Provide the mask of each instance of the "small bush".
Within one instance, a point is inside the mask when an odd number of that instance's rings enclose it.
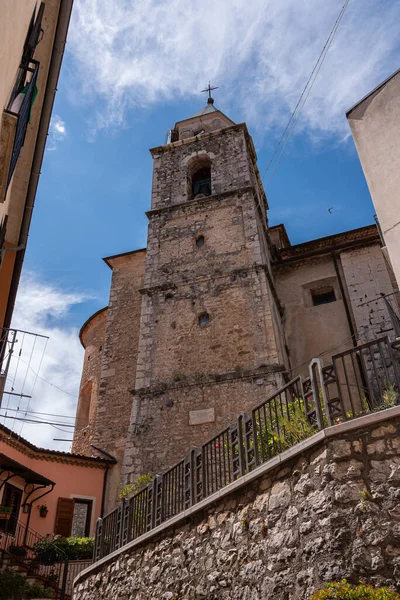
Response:
[[[24,600],[30,600],[34,598],[53,598],[54,593],[51,588],[45,588],[37,584],[26,584],[25,588],[23,592],[23,596]]]
[[[25,582],[25,578],[17,572],[11,569],[7,568],[0,573],[0,600],[20,600],[23,596],[24,589],[26,584]]]
[[[94,549],[94,538],[78,538],[72,537],[68,538],[58,537],[52,540],[44,539],[37,542],[34,546],[38,561],[45,564],[52,564],[55,562],[60,562],[67,558],[70,560],[83,560],[92,558]]]
[[[315,592],[310,598],[310,600],[400,600],[400,594],[386,587],[376,588],[363,582],[356,586],[349,584],[345,579],[340,582],[334,583],[327,583],[323,589]]]

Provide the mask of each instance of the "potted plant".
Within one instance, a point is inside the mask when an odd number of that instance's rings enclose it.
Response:
[[[46,505],[47,504],[39,504],[38,507],[41,519],[46,517],[48,513],[48,509]]]
[[[8,520],[10,519],[13,507],[11,506],[4,506],[0,505],[0,520]]]

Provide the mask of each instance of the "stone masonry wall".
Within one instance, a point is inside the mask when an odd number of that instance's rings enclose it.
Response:
[[[147,393],[144,390],[134,395],[134,407],[136,411],[126,446],[122,479],[124,483],[133,482],[141,475],[152,475],[165,471],[183,458],[189,451],[191,447],[199,447],[217,433],[233,423],[239,413],[249,409],[262,402],[279,387],[283,384],[282,373],[261,368],[250,372],[237,371],[226,375],[198,379],[194,377]]]
[[[72,447],[72,452],[89,456],[93,454],[93,449],[90,445],[93,441],[98,405],[98,401],[101,372],[101,367],[106,325],[107,313],[107,307],[96,314],[86,323],[81,331],[81,338],[85,351],[76,416],[76,423],[77,427],[74,433],[74,439]]]
[[[393,294],[394,290],[382,250],[378,244],[341,252],[340,258],[342,265],[356,326],[361,339],[368,341],[386,335],[393,337],[394,332],[384,299],[379,298],[381,294]]]
[[[345,577],[353,583],[364,577],[373,583],[394,586],[400,582],[400,409],[395,408],[378,415],[372,415],[317,434],[319,441],[296,455],[287,451],[288,458],[274,468],[264,469],[263,474],[195,512],[179,523],[165,528],[157,535],[120,553],[108,562],[95,567],[76,584],[74,600],[194,600],[303,600],[324,582]]]
[[[211,160],[211,172],[212,194],[218,194],[251,185],[251,169],[247,152],[245,133],[247,131],[245,125],[238,125],[193,138],[191,143],[178,142],[169,145],[156,148],[152,150],[154,161],[151,209],[157,209],[182,203],[191,199],[188,194],[188,166],[191,161],[206,154]]]
[[[238,412],[248,410],[281,385],[285,361],[285,350],[268,262],[269,258],[266,229],[260,223],[260,188],[255,176],[254,155],[245,125],[238,125],[152,150],[154,159],[152,209],[148,214],[149,224],[146,269],[143,287],[138,356],[131,422],[124,458],[123,481],[132,481],[140,475],[157,473],[181,459],[193,445],[200,445],[236,418]],[[191,161],[205,156],[210,160],[212,195],[192,198],[188,184]],[[206,313],[209,322],[203,327],[198,319]],[[195,241],[200,234],[205,238],[199,247]],[[183,391],[175,382],[181,382],[190,389]],[[260,387],[250,380],[261,379]]]
[[[109,258],[108,261],[113,270],[104,347],[103,348],[101,377],[94,443],[117,458],[118,462],[108,474],[107,491],[105,501],[105,512],[113,509],[117,500],[117,494],[124,452],[126,444],[132,404],[132,396],[130,391],[134,386],[136,370],[141,304],[142,299],[139,290],[143,283],[146,253],[145,250]]]

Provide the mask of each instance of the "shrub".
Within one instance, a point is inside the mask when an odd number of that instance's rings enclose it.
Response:
[[[154,480],[154,476],[149,475],[145,474],[140,476],[136,479],[134,483],[132,483],[125,485],[120,484],[119,489],[119,499],[123,500],[127,498],[131,495],[135,495],[142,490],[149,484]]]
[[[72,537],[68,538],[58,537],[52,540],[44,539],[38,541],[34,546],[38,561],[47,564],[52,564],[55,562],[61,562],[67,558],[70,560],[80,560],[92,558],[94,549],[94,538],[78,538]]]
[[[44,588],[43,586],[36,584],[26,584],[23,592],[23,596],[24,600],[29,600],[35,598],[53,598],[53,590],[50,588]]]
[[[25,578],[17,572],[11,569],[7,568],[0,573],[0,600],[20,600],[23,596],[24,589],[26,584],[25,582]]]
[[[343,579],[341,582],[333,583],[327,583],[323,589],[315,592],[311,597],[310,600],[400,600],[400,594],[386,587],[376,588],[364,582],[360,582],[358,586],[353,586]]]

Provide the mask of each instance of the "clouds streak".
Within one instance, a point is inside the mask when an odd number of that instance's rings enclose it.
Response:
[[[263,132],[275,127],[280,128],[294,106],[343,4],[343,0],[238,0],[205,0],[199,3],[179,0],[76,0],[69,37],[69,49],[75,60],[82,97],[89,105],[101,98],[101,106],[95,112],[95,129],[123,127],[127,112],[131,108],[198,94],[209,79],[219,85],[218,104],[227,112],[234,109],[252,126]],[[396,25],[400,17],[400,1],[352,0],[301,119],[301,126],[307,128],[315,137],[333,134],[342,138],[347,132],[344,114],[346,109],[397,68],[400,55]]]
[[[83,350],[79,341],[77,329],[68,325],[68,314],[72,307],[88,299],[83,294],[69,293],[54,285],[43,282],[33,273],[25,272],[21,280],[13,318],[12,327],[22,330],[49,336],[47,344],[45,339],[18,333],[18,342],[15,348],[5,390],[32,395],[32,399],[4,395],[1,414],[44,421],[49,420],[67,422],[74,425],[74,419],[48,417],[24,412],[28,410],[74,417],[83,360]],[[5,419],[0,418],[0,422],[40,446],[63,450],[67,450],[70,445],[53,442],[53,437],[71,439],[74,429],[68,428],[57,429],[51,426],[24,423],[9,418]]]

